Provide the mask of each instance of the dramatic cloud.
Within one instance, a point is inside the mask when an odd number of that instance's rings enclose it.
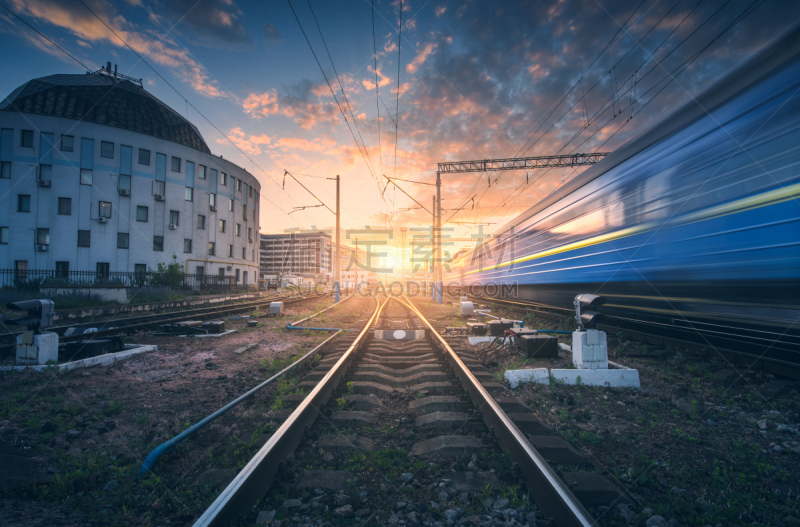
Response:
[[[93,11],[136,51],[178,75],[183,81],[189,83],[195,91],[205,96],[215,98],[224,96],[223,92],[204,67],[193,58],[188,51],[179,46],[170,36],[137,29],[134,25],[115,13],[110,5],[104,3],[91,6]],[[16,11],[21,14],[36,18],[40,22],[48,23],[67,30],[86,43],[97,43],[108,44],[124,49],[128,49],[106,26],[79,3],[64,3],[53,0],[12,0]],[[127,71],[123,64],[122,72]]]
[[[259,145],[268,145],[271,143],[270,138],[263,134],[256,136],[247,134],[238,127],[237,127],[230,130],[227,134],[231,142],[247,154],[254,155],[259,155],[262,151]],[[228,141],[224,139],[217,139],[216,142],[220,144],[224,144]]]
[[[170,27],[177,22],[179,28],[187,27],[191,29],[190,35],[195,42],[205,46],[252,47],[253,43],[246,30],[239,20],[242,12],[232,0],[167,0],[159,4],[160,9],[165,13],[166,25]]]
[[[275,115],[278,111],[278,98],[275,90],[271,90],[271,91],[258,94],[252,93],[247,96],[243,103],[243,107],[246,113],[253,115],[262,116]]]
[[[418,69],[433,52],[437,45],[432,43],[427,43],[419,49],[418,55],[414,58],[412,62],[406,65],[406,71],[410,73],[415,73]]]

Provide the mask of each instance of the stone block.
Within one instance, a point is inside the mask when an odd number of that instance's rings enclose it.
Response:
[[[575,331],[572,335],[572,344],[573,362],[578,369],[608,369],[608,358],[606,333],[595,329],[590,329],[583,331]]]
[[[51,361],[58,362],[58,335],[55,333],[49,333],[33,334],[31,339],[30,332],[27,331],[17,336],[16,363],[21,365],[30,364],[46,364]]]
[[[380,383],[360,381],[355,381],[352,386],[354,394],[362,394],[367,395],[374,394],[385,395],[395,392],[394,388]]]
[[[451,481],[449,487],[458,492],[469,492],[482,491],[488,486],[496,492],[500,489],[500,484],[494,473],[483,471],[458,471],[454,472],[448,472],[445,477]]]
[[[515,388],[524,383],[532,383],[549,384],[549,374],[547,368],[538,368],[534,369],[514,370],[507,370],[504,375],[504,378],[511,388]]]
[[[579,376],[581,384],[592,386],[621,387],[628,388],[636,388],[640,387],[639,375],[638,370],[632,369],[551,369],[551,376],[557,380],[566,384],[573,385],[578,383]]]

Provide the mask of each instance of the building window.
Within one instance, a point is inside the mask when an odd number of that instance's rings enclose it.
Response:
[[[223,219],[219,220],[219,232],[224,233],[226,230],[226,224],[225,220],[221,220]]]
[[[118,233],[117,238],[117,248],[122,249],[128,249],[129,247],[129,233]]]
[[[137,213],[136,220],[140,222],[147,222],[148,220],[148,207],[144,206],[137,206]]]
[[[39,171],[39,181],[52,181],[52,165],[46,164],[40,164]]]
[[[173,156],[171,159],[171,170],[174,172],[180,172],[181,170],[181,158],[175,157]]]
[[[17,207],[17,212],[30,212],[30,195],[18,194]]]
[[[61,151],[68,152],[74,152],[74,136],[70,135],[61,135]]]
[[[215,255],[215,243],[213,242],[209,242],[208,247],[208,254],[211,255]]]
[[[58,214],[63,215],[71,215],[71,198],[58,197]]]
[[[129,194],[131,190],[131,176],[129,175],[120,175],[119,178],[119,190],[124,190],[128,191]]]
[[[192,251],[192,240],[190,239],[184,239],[184,253],[191,253]]]
[[[237,180],[237,191],[240,192],[242,191],[242,185],[243,183],[241,179]]]
[[[159,195],[163,197],[165,194],[165,182],[163,181],[154,181],[153,184],[153,194],[155,195]]]
[[[45,228],[37,228],[36,245],[49,245],[49,229]]]
[[[134,264],[134,272],[138,275],[142,276],[143,275],[147,272],[147,268],[146,264]]]
[[[33,137],[34,132],[31,130],[21,130],[21,137],[20,146],[27,148],[33,148]]]
[[[229,245],[228,257],[233,258],[233,245]]]
[[[101,141],[101,157],[113,159],[114,155],[114,142]]]
[[[78,247],[90,247],[90,231],[86,230],[78,230]]]
[[[97,262],[96,267],[96,277],[98,281],[107,281],[109,277],[110,268],[110,264],[102,262]]]
[[[8,244],[9,242],[9,227],[0,227],[0,244]]]
[[[149,166],[150,164],[150,156],[151,154],[149,150],[141,149],[139,149],[139,153],[138,164],[142,165],[146,165]]]
[[[243,205],[243,219],[246,220],[247,220],[247,205]]]
[[[209,202],[211,207],[216,207],[216,194],[209,194]]]
[[[237,223],[235,229],[235,235],[237,236],[241,236],[241,224]]]
[[[5,179],[11,179],[11,162],[4,161],[0,163],[0,178]]]
[[[111,202],[100,201],[99,203],[98,216],[102,218],[111,218],[112,204]]]
[[[206,179],[206,166],[200,165],[199,164],[198,171],[198,175],[199,179]]]
[[[246,248],[243,247],[242,250],[242,259],[246,259]]]
[[[93,169],[80,169],[80,185],[86,185],[91,186],[93,183]]]
[[[153,251],[163,252],[163,236],[154,236],[153,241]]]
[[[205,230],[205,225],[206,217],[203,215],[198,215],[197,229],[201,230]]]
[[[220,184],[223,186],[227,186],[227,174],[223,172],[221,172],[221,179]]]
[[[56,261],[55,264],[55,272],[56,278],[68,278],[69,274],[69,261]]]
[[[252,230],[252,228],[248,228],[248,239],[251,243],[253,241]]]
[[[253,187],[249,187],[249,198],[252,198],[253,196]]]
[[[235,271],[235,279],[236,283],[238,283],[240,279],[240,271],[241,270],[237,269]]]
[[[229,202],[229,211],[234,211],[234,199],[232,198]]]
[[[171,210],[170,213],[170,224],[175,225],[179,225],[179,211]]]
[[[189,202],[193,201],[193,188],[191,187],[186,187],[185,190],[185,201],[189,201]]]

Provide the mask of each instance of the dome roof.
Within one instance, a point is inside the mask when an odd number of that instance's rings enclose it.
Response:
[[[152,136],[191,147],[206,153],[210,153],[208,146],[195,126],[161,101],[130,80],[100,73],[90,74],[57,74],[29,81],[12,92],[0,105],[0,111],[12,111],[66,118],[120,128]]]

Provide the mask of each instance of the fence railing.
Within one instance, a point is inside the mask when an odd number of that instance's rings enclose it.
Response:
[[[257,283],[242,284],[236,282],[236,277],[231,275],[191,274],[179,272],[156,272],[152,271],[138,272],[76,271],[66,271],[43,269],[0,269],[0,288],[9,288],[27,290],[37,290],[43,287],[107,287],[120,286],[137,288],[142,287],[168,287],[174,289],[193,290],[228,291],[243,289],[257,289]]]

